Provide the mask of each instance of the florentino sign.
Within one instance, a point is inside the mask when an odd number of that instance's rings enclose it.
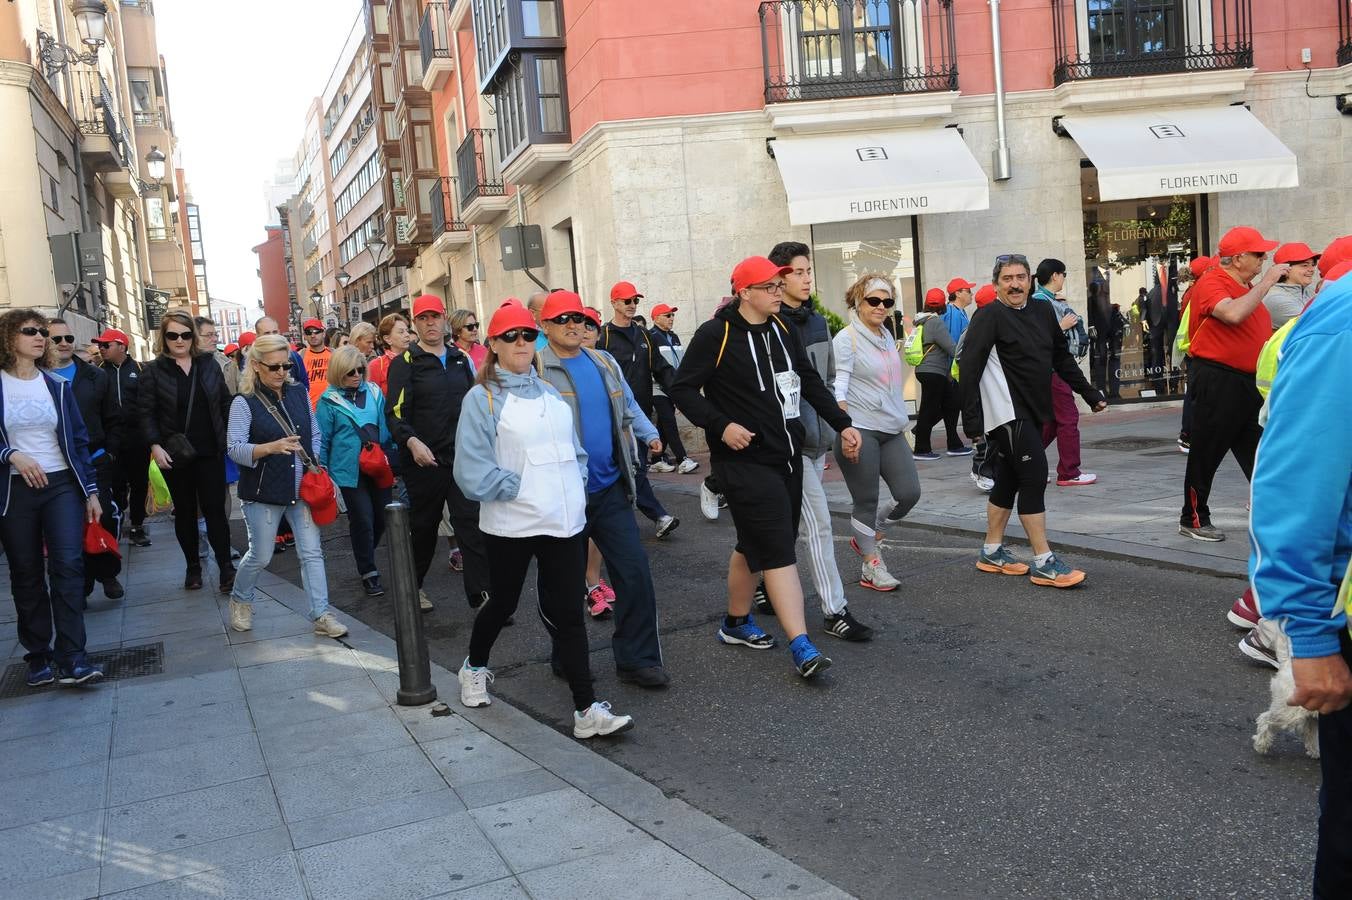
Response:
[[[928,209],[930,202],[928,195],[917,195],[896,197],[849,201],[849,213],[856,215],[863,215],[881,212],[896,212]]]
[[[1222,186],[1235,186],[1239,184],[1239,172],[1228,172],[1200,175],[1163,177],[1159,179],[1161,191],[1175,191],[1183,189],[1195,189]]]

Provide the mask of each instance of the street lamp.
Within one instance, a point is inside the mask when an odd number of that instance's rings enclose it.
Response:
[[[350,275],[341,269],[335,277],[340,288],[346,288],[351,279]]]
[[[70,7],[83,44],[90,49],[84,52],[63,43],[42,30],[38,30],[38,42],[39,56],[46,75],[49,79],[75,62],[91,65],[97,65],[99,50],[105,44],[107,7],[103,0],[73,0]]]
[[[166,155],[156,146],[152,146],[151,151],[145,155],[148,176],[158,185],[162,184],[166,171]]]
[[[312,304],[312,310],[315,318],[321,318],[323,294],[316,288],[309,297]]]

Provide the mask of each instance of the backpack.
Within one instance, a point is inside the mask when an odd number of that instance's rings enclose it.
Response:
[[[905,362],[913,367],[921,363],[926,355],[924,344],[924,330],[925,322],[919,322],[915,326],[905,339],[903,346],[903,357]]]

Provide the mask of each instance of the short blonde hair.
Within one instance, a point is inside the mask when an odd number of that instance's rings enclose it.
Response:
[[[279,334],[259,335],[247,351],[246,362],[240,378],[239,393],[243,395],[253,395],[256,387],[256,369],[254,363],[261,363],[263,356],[280,351],[286,351],[288,355],[287,361],[294,362],[291,358],[291,348],[285,337]],[[294,373],[288,375],[287,383],[294,383]]]
[[[368,322],[363,321],[353,325],[348,335],[350,342],[355,343],[359,340],[369,337],[374,342],[377,337],[377,333],[376,326]]]
[[[356,369],[366,365],[366,359],[359,349],[350,344],[334,350],[327,369],[327,381],[333,388],[343,388],[343,380]],[[361,380],[365,382],[365,375]]]

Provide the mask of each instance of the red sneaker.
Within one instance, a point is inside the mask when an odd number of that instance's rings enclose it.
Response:
[[[1235,626],[1244,629],[1252,629],[1257,625],[1260,618],[1252,592],[1252,588],[1247,588],[1242,596],[1233,603],[1231,608],[1227,615],[1227,619]]]

